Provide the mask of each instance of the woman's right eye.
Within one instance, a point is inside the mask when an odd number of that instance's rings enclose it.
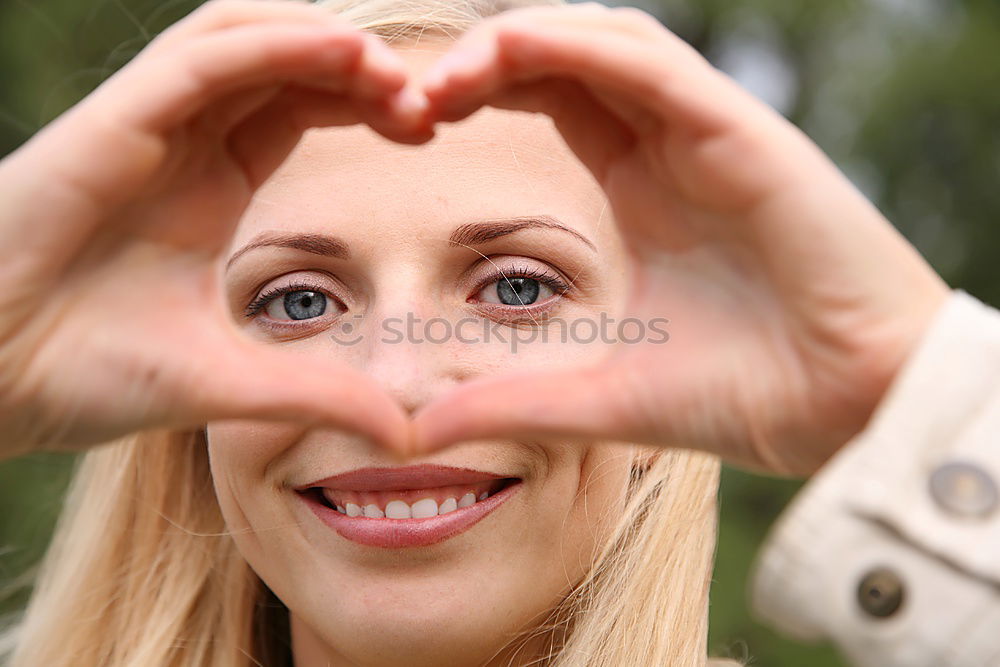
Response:
[[[287,292],[282,296],[273,298],[264,310],[268,316],[276,320],[300,320],[311,319],[325,315],[328,305],[328,300],[322,292],[310,291],[293,291]]]
[[[324,290],[310,284],[293,284],[263,291],[247,308],[244,316],[251,320],[263,312],[266,316],[264,321],[279,322],[283,324],[317,319],[327,315],[337,316],[347,310],[341,302]]]

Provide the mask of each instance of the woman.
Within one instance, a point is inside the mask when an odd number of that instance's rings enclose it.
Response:
[[[527,665],[701,665],[706,657],[708,589],[714,547],[718,457],[773,473],[811,473],[859,430],[949,291],[943,282],[805,137],[714,69],[646,13],[591,5],[514,9],[427,0],[423,4],[211,2],[155,39],[135,60],[0,165],[5,292],[0,329],[3,453],[86,449],[34,596],[16,635],[12,665]]]

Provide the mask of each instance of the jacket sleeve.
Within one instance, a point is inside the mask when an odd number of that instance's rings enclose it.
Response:
[[[954,289],[864,429],[806,482],[772,527],[753,564],[749,584],[750,611],[757,619],[800,641],[830,640],[856,667],[983,667],[1000,665],[1000,337],[1000,312],[960,290]]]

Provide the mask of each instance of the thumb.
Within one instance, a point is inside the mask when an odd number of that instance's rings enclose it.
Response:
[[[348,430],[365,436],[397,458],[410,448],[410,422],[400,405],[384,392],[375,380],[343,362],[287,348],[278,349],[240,340],[237,345],[232,345],[212,364],[202,387],[197,389],[200,422],[224,419],[246,419],[302,422]]]
[[[615,371],[613,363],[603,362],[580,368],[528,372],[474,380],[460,385],[430,403],[418,412],[413,423],[412,456],[436,450],[459,441],[476,439],[550,437],[620,439],[629,432],[630,419],[626,413],[624,374]]]

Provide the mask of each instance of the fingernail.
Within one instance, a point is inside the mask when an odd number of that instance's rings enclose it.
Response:
[[[441,86],[447,77],[458,72],[468,73],[485,64],[491,56],[491,48],[488,43],[480,42],[469,46],[456,48],[446,54],[426,71],[423,81],[424,87],[428,89]]]
[[[398,113],[403,119],[412,120],[418,118],[426,111],[429,105],[427,98],[422,91],[418,90],[411,86],[407,86],[399,93],[395,102],[395,106]]]

